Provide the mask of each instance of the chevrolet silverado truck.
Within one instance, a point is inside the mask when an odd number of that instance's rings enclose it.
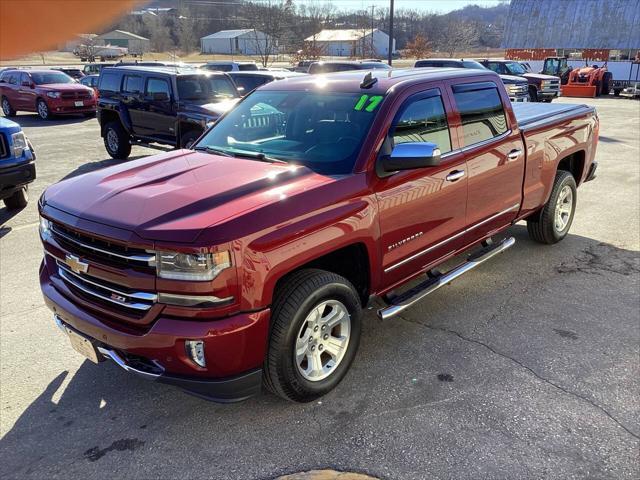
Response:
[[[188,67],[121,66],[102,68],[98,82],[97,116],[107,153],[114,159],[126,159],[130,155],[132,144],[139,144],[148,146],[165,145],[188,148],[220,115],[233,106],[239,97],[238,90],[230,77],[223,73],[204,72]]]
[[[506,75],[519,76],[528,80],[528,89],[529,101],[534,102],[545,102],[549,103],[555,98],[560,97],[560,78],[555,76],[528,72],[524,66],[519,62],[508,60],[484,59],[477,62],[491,70],[501,75]]]
[[[48,188],[39,200],[40,231],[45,253],[40,272],[41,290],[59,328],[68,336],[71,346],[95,363],[109,359],[128,372],[219,401],[241,400],[259,392],[262,385],[288,400],[306,402],[327,393],[341,381],[355,358],[363,326],[362,309],[375,297],[380,319],[390,320],[451,281],[515,244],[513,237],[491,240],[519,220],[526,220],[531,238],[546,245],[558,242],[567,236],[576,208],[578,186],[594,177],[599,121],[594,108],[584,105],[512,104],[498,75],[488,70],[442,68],[341,73],[298,77],[266,84],[244,98],[201,137],[193,149],[168,152],[67,179]],[[460,255],[459,265],[441,272],[443,262]]]

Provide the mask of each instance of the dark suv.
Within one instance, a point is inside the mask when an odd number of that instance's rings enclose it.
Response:
[[[487,68],[475,60],[455,59],[448,58],[444,59],[430,58],[431,59],[419,60],[414,65],[415,68],[429,67],[436,68],[466,68],[471,69],[486,70]],[[524,102],[529,101],[528,82],[527,80],[517,76],[499,74],[500,77],[507,90],[509,97],[512,102]]]
[[[230,76],[223,73],[206,72],[190,69],[159,67],[111,67],[102,69],[98,83],[99,97],[97,111],[106,150],[113,158],[124,159],[129,156],[132,144],[162,144],[176,147],[189,148],[199,136],[225,112],[234,106],[240,96]]]

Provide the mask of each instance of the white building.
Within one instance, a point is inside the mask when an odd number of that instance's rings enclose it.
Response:
[[[323,30],[316,34],[305,39],[306,42],[314,43],[322,49],[322,54],[330,56],[344,56],[348,57],[359,56],[381,56],[385,57],[388,55],[389,37],[386,33],[378,29],[344,29],[340,30]],[[392,51],[395,51],[395,40],[394,38]]]
[[[269,36],[262,32],[252,29],[239,29],[237,30],[224,30],[201,38],[201,53],[254,55],[258,54],[265,51],[267,46],[267,42],[272,41]]]

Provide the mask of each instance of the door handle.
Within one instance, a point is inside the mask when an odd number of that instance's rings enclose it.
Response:
[[[510,160],[516,160],[521,156],[522,152],[522,150],[518,149],[514,149],[507,154],[507,159]]]
[[[465,176],[465,171],[463,170],[457,170],[450,172],[446,177],[446,181],[453,182],[454,182]]]

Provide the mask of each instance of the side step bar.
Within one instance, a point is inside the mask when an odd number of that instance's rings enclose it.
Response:
[[[435,277],[431,277],[407,291],[392,299],[391,303],[388,307],[378,310],[378,315],[382,320],[386,320],[400,313],[426,297],[441,287],[449,283],[493,257],[514,245],[515,241],[514,237],[509,237],[497,244],[488,246],[472,255],[463,263],[449,271],[441,274]]]

